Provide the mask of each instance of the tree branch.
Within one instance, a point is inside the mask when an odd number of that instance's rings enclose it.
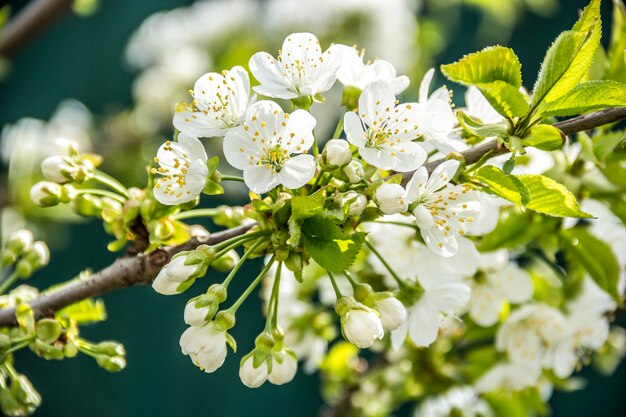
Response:
[[[74,281],[49,293],[43,295],[29,303],[39,317],[51,315],[54,311],[86,298],[96,297],[120,288],[149,283],[156,277],[161,268],[167,264],[173,255],[181,251],[194,249],[201,244],[208,244],[213,245],[235,236],[242,235],[255,225],[251,224],[230,229],[209,235],[206,239],[194,238],[176,247],[160,249],[146,255],[142,254],[118,259],[111,265],[82,281]],[[567,135],[626,119],[626,108],[614,108],[600,111],[559,122],[554,125]],[[494,151],[494,156],[508,152],[503,148],[498,148],[497,142],[493,140],[465,151],[461,153],[469,164],[475,163],[483,156],[489,152]],[[14,307],[0,310],[0,326],[12,326],[16,324]],[[446,159],[439,159],[425,164],[430,173]],[[411,177],[412,173],[405,173],[405,180]]]
[[[16,16],[10,21],[0,34],[0,56],[9,59],[13,58],[17,52],[70,10],[74,0],[35,0],[30,3]]]
[[[139,254],[135,256],[119,258],[112,264],[84,280],[72,281],[65,285],[41,296],[29,303],[37,317],[51,316],[53,312],[64,307],[86,298],[96,297],[114,290],[141,284],[147,284],[153,281],[162,267],[166,265],[174,254],[187,250],[192,250],[203,244],[214,245],[236,236],[241,235],[248,231],[254,224],[250,224],[215,233],[202,238],[196,237],[180,245],[169,248],[159,249],[149,254]],[[11,326],[16,325],[15,312],[14,308],[0,310],[0,326]]]

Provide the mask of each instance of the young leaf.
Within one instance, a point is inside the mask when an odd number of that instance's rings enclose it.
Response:
[[[622,302],[618,289],[619,271],[620,269],[615,256],[611,248],[608,244],[594,236],[585,229],[577,227],[562,231],[563,241],[563,245],[566,250],[571,252],[572,256],[583,265],[585,269],[597,284],[601,288],[611,295],[617,301],[621,304]]]
[[[56,312],[55,316],[59,318],[68,318],[73,320],[80,324],[97,322],[106,320],[107,316],[105,306],[102,300],[86,299],[70,305]]]
[[[351,266],[363,246],[366,234],[361,232],[352,233],[348,236],[343,233],[339,227],[330,219],[320,216],[308,217],[302,224],[301,229],[301,240],[304,247],[312,258],[323,268],[331,272],[339,273]]]
[[[499,137],[503,138],[508,136],[508,127],[505,123],[489,124],[484,124],[472,118],[461,110],[458,110],[456,115],[460,124],[467,132],[473,136],[482,138],[493,137]]]
[[[594,0],[586,7],[583,14],[571,31],[563,32],[550,47],[543,61],[533,93],[532,106],[536,107],[541,103],[548,103],[556,100],[563,96],[576,86],[582,77],[587,73],[600,41],[601,33],[600,8],[600,0]]]
[[[478,52],[467,55],[455,63],[440,66],[442,71],[450,80],[466,85],[473,85],[489,83],[496,81],[501,81],[518,89],[522,85],[521,65],[516,55],[511,49],[500,46],[488,47]]]
[[[477,87],[497,112],[507,117],[520,117],[526,114],[529,109],[529,105],[524,95],[515,87],[502,81],[495,81],[490,83],[476,84]]]
[[[530,195],[530,199],[526,207],[534,211],[552,216],[559,217],[590,218],[592,216],[582,211],[576,198],[566,187],[550,178],[540,175],[525,174],[516,176],[526,187]]]
[[[559,99],[546,104],[542,111],[542,116],[568,116],[575,115],[590,111],[611,107],[621,107],[626,106],[626,84],[610,80],[598,80],[587,82],[579,85]]]
[[[514,203],[519,207],[528,203],[530,196],[529,192],[521,181],[514,176],[507,174],[495,166],[487,165],[477,170],[473,177],[473,183],[479,182],[485,191],[505,199]]]
[[[626,47],[626,7],[622,1],[613,1],[613,10],[612,33],[607,55],[607,66],[604,78],[618,81],[626,83],[626,66],[624,58]]]
[[[531,146],[541,150],[549,151],[561,148],[565,142],[565,136],[559,129],[549,125],[537,125],[532,128],[523,139],[522,143],[525,146]]]
[[[290,237],[287,242],[295,248],[300,242],[301,233],[300,224],[307,218],[321,213],[324,207],[324,193],[320,190],[308,197],[304,196],[297,196],[291,199],[291,215],[288,222]]]

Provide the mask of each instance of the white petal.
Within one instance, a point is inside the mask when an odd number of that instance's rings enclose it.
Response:
[[[427,246],[434,252],[439,255],[446,257],[450,257],[457,253],[458,248],[458,244],[454,235],[446,237],[442,231],[436,227],[428,229],[420,229],[421,234]]]
[[[359,148],[362,148],[366,146],[365,133],[360,117],[356,113],[352,112],[347,112],[344,117],[344,129],[348,141]]]
[[[397,351],[401,348],[405,341],[408,333],[408,322],[406,321],[400,325],[397,329],[391,331],[391,340],[392,348]]]
[[[316,167],[315,161],[313,155],[299,155],[289,159],[284,163],[278,176],[279,182],[289,189],[295,189],[303,186],[314,176]]]
[[[479,325],[485,327],[491,326],[498,322],[499,317],[503,304],[503,299],[496,293],[490,289],[483,286],[477,286],[472,293],[472,299],[470,313],[471,318]]]
[[[207,155],[204,147],[201,141],[195,137],[189,135],[181,132],[178,136],[177,140],[184,150],[188,153],[191,160],[198,159],[206,163],[207,159]]]
[[[409,336],[416,345],[426,347],[433,343],[437,338],[440,322],[440,312],[429,307],[426,302],[420,300],[410,311],[408,323],[409,331]]]
[[[426,193],[430,194],[435,192],[439,190],[449,183],[458,169],[460,162],[456,160],[447,160],[442,163],[438,166],[435,169],[431,174],[426,187]]]
[[[223,143],[223,149],[225,157],[229,164],[237,169],[244,170],[257,162],[263,156],[262,148],[258,142],[253,142],[249,134],[241,127],[237,127],[237,128],[230,130],[226,136]]]
[[[282,145],[290,153],[301,153],[306,150],[310,149],[314,141],[312,132],[316,124],[315,118],[308,112],[304,110],[297,110],[289,115],[284,132],[283,133]]]
[[[263,165],[248,166],[244,171],[244,181],[250,190],[256,193],[261,194],[265,193],[275,187],[279,184],[278,174],[272,169]]]
[[[426,301],[430,307],[439,311],[448,312],[452,312],[465,306],[469,301],[471,294],[471,290],[469,286],[459,283],[449,283],[440,285],[426,292],[425,295]]]
[[[434,72],[435,72],[434,68],[430,68],[425,74],[420,84],[419,93],[419,103],[426,103],[428,99],[430,85],[434,76]]]
[[[390,115],[395,106],[395,97],[388,84],[383,81],[377,81],[365,87],[359,99],[359,112],[362,118],[368,126],[372,126],[374,121],[378,120],[381,117],[385,118],[385,115]]]
[[[425,193],[426,187],[428,180],[428,173],[426,167],[421,167],[416,170],[411,179],[407,185],[407,193],[406,197],[408,201],[412,203],[416,201],[420,200]]]

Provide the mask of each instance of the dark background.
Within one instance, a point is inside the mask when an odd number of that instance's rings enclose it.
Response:
[[[109,321],[83,329],[83,337],[96,341],[112,337],[124,343],[127,350],[128,367],[120,374],[110,374],[98,368],[94,361],[84,356],[61,362],[49,362],[36,358],[29,352],[19,352],[16,364],[18,370],[28,375],[43,397],[43,403],[36,416],[77,416],[107,417],[150,416],[316,416],[321,403],[316,377],[299,373],[294,382],[282,387],[266,386],[255,390],[246,389],[237,378],[239,358],[252,347],[249,337],[264,326],[256,296],[242,308],[242,315],[233,333],[239,344],[240,352],[235,356],[230,353],[225,365],[213,375],[202,374],[179,350],[178,340],[185,327],[181,315],[187,296],[162,297],[146,286],[117,292],[105,297],[109,316]],[[66,17],[15,57],[11,74],[0,85],[0,126],[27,116],[48,119],[59,102],[68,97],[76,98],[97,114],[131,105],[130,87],[133,75],[123,62],[123,50],[129,36],[147,16],[157,11],[186,5],[192,2],[179,0],[103,0],[97,13],[89,18]],[[613,377],[602,377],[589,370],[582,372],[590,381],[585,389],[574,394],[556,393],[551,403],[555,416],[626,416],[626,367],[623,363]],[[108,241],[99,224],[92,223],[65,229],[67,247],[54,251],[50,267],[34,283],[41,287],[66,279],[85,267],[102,268],[115,259],[105,248]],[[558,33],[571,25],[586,2],[563,0],[560,14],[545,19],[529,13],[522,16],[508,45],[515,50],[524,66],[525,85],[531,87],[545,50]],[[437,58],[438,63],[451,62],[464,54],[486,46],[471,36],[477,29],[481,18],[473,9],[463,8],[461,16],[462,26],[454,33],[445,52]],[[610,23],[610,1],[603,1],[605,29]],[[15,0],[9,2],[17,12],[27,2]]]

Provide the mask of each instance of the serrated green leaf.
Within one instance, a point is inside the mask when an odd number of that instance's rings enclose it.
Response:
[[[319,214],[323,211],[325,198],[322,190],[319,190],[310,196],[297,196],[291,199],[291,216],[288,221],[290,237],[287,242],[294,247],[299,245],[301,235],[300,224],[307,218]]]
[[[530,195],[530,199],[526,207],[534,211],[552,216],[559,217],[590,218],[592,216],[582,211],[576,198],[566,187],[552,179],[541,175],[526,174],[516,176],[526,187]]]
[[[529,105],[524,95],[515,87],[502,81],[495,81],[490,83],[476,84],[476,86],[497,112],[509,118],[514,117],[520,117],[528,113]]]
[[[575,115],[590,111],[613,107],[622,107],[626,106],[626,84],[611,80],[597,80],[587,82],[579,85],[559,99],[555,101],[548,103],[544,106],[541,113],[544,117],[549,116],[568,116]]]
[[[541,67],[533,92],[532,106],[536,107],[542,103],[547,103],[558,100],[576,86],[583,76],[587,73],[600,41],[601,33],[601,25],[599,8],[600,0],[594,0],[586,7],[583,14],[572,30],[561,33],[548,50]]]
[[[530,198],[530,194],[522,182],[512,175],[508,175],[504,172],[495,166],[487,165],[477,170],[473,177],[472,183],[476,185],[476,181],[481,184],[482,189],[489,193],[503,198],[514,203],[520,207],[526,204]]]
[[[317,264],[328,271],[338,273],[342,272],[352,265],[361,249],[364,243],[366,234],[361,232],[356,232],[346,236],[337,225],[330,219],[319,216],[315,216],[306,219],[302,224],[301,229],[301,240],[304,247]]]
[[[618,81],[626,83],[626,66],[625,61],[626,39],[626,7],[622,1],[617,0],[613,2],[613,9],[612,32],[607,54],[607,64],[604,78]]]
[[[79,324],[98,322],[106,320],[107,316],[105,305],[102,300],[94,299],[86,299],[70,305],[56,312],[56,317],[68,318]]]
[[[500,46],[488,47],[478,52],[466,55],[458,61],[454,63],[440,66],[442,71],[450,80],[466,85],[474,85],[490,83],[496,81],[501,81],[518,89],[522,85],[521,65],[513,50]]]
[[[618,290],[618,284],[620,272],[620,268],[616,258],[611,248],[608,244],[594,236],[584,228],[576,227],[562,231],[563,241],[563,246],[566,250],[570,251],[573,257],[583,265],[585,269],[597,284],[601,288],[611,295],[620,305],[623,301]]]
[[[531,146],[541,150],[549,151],[562,148],[565,141],[565,135],[558,129],[550,125],[538,125],[531,128],[523,139],[522,142],[524,146]]]

